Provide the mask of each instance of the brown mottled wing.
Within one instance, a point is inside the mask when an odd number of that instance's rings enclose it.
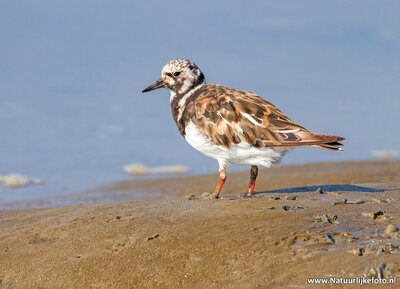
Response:
[[[195,112],[192,121],[203,130],[206,135],[211,139],[213,143],[226,147],[242,142],[246,142],[255,147],[276,146],[298,146],[313,145],[319,147],[337,150],[338,142],[344,138],[335,136],[316,134],[310,132],[290,119],[272,104],[255,94],[237,90],[217,85],[207,84],[202,87],[201,92],[194,102],[194,108]]]

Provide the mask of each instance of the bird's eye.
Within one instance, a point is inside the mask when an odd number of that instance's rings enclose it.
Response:
[[[175,72],[173,75],[176,77],[180,75],[181,72]]]

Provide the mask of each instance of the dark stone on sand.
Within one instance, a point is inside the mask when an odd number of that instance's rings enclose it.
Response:
[[[330,232],[327,232],[326,235],[331,242],[334,243],[336,242],[334,238]]]
[[[147,239],[148,241],[156,238],[159,237],[159,234],[155,234],[153,235],[148,237]]]
[[[385,212],[383,211],[378,211],[371,213],[363,212],[362,215],[363,216],[371,218],[376,221],[379,222],[384,220],[385,218],[386,220]]]
[[[333,205],[348,204],[361,204],[366,203],[364,202],[366,201],[357,199],[355,200],[350,200],[344,199],[333,203]]]
[[[365,251],[365,249],[363,248],[357,248],[353,250],[353,254],[357,256],[363,256]]]
[[[337,215],[332,215],[334,216],[326,214],[324,215],[322,215],[315,218],[317,220],[319,220],[323,222],[324,223],[336,224],[340,224],[339,223],[337,220]]]
[[[304,209],[304,207],[297,206],[293,206],[286,205],[282,206],[282,209],[285,211],[293,210],[297,210]]]
[[[184,197],[188,200],[195,200],[196,199],[196,195],[194,194],[190,194],[192,195],[187,195]]]

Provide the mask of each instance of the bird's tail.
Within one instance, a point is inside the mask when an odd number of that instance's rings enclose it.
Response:
[[[346,139],[345,138],[337,136],[320,134],[314,134],[319,137],[320,143],[311,146],[318,148],[338,151],[342,151],[342,148],[339,146],[343,146],[343,144],[339,142]]]

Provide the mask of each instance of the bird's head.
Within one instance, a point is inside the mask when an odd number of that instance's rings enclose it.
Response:
[[[198,67],[194,63],[189,60],[185,59],[176,59],[167,63],[162,69],[161,78],[156,81],[152,84],[143,90],[142,92],[146,92],[157,89],[163,87],[176,94],[184,94],[190,90],[198,85],[203,83],[205,79],[203,74]]]

